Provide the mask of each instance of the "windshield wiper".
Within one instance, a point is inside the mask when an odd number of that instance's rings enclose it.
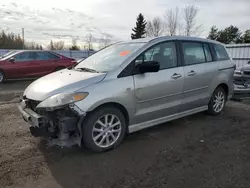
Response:
[[[84,67],[80,68],[75,68],[75,70],[79,70],[89,72],[95,73],[99,73],[99,72],[93,69],[88,68]]]

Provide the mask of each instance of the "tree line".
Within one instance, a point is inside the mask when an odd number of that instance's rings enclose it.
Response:
[[[136,25],[132,30],[131,38],[134,39],[146,37],[170,36],[179,35],[192,36],[196,36],[200,34],[203,30],[203,25],[197,23],[197,18],[199,11],[199,10],[196,6],[192,5],[189,5],[182,9],[181,9],[177,7],[173,9],[168,9],[162,17],[156,17],[151,20],[147,21],[141,13],[139,14],[137,18]]]
[[[177,8],[167,10],[163,16],[163,18],[157,17],[147,21],[144,16],[140,13],[136,20],[136,26],[132,29],[131,38],[135,39],[147,37],[170,36],[178,35],[191,36],[196,36],[201,34],[203,30],[203,24],[198,24],[197,19],[198,14],[200,9],[193,5],[189,5],[182,9],[175,7]],[[229,44],[234,43],[234,44],[241,43],[250,43],[250,29],[243,32],[237,27],[232,25],[224,29],[220,30],[215,26],[212,26],[209,33],[207,37],[209,39],[216,40],[225,44]]]
[[[0,49],[40,49],[40,50],[44,48],[42,46],[37,44],[33,42],[24,42],[20,35],[16,35],[13,33],[6,33],[3,31],[1,31],[0,36]]]
[[[224,28],[226,29],[219,30],[216,26],[212,26],[208,36],[208,39],[216,40],[222,43],[227,44],[233,44],[246,43],[250,43],[250,29],[249,29],[244,32],[240,31],[241,30],[237,27],[232,25],[231,26]]]
[[[100,38],[96,38],[90,33],[84,37],[84,44],[80,47],[77,43],[77,39],[72,39],[72,44],[67,46],[63,40],[55,41],[51,40],[47,46],[45,46],[46,49],[53,50],[78,50],[82,49],[92,51],[94,50],[94,43],[98,43],[98,48],[103,48],[108,46],[113,43],[112,42],[112,36],[107,34],[102,34],[104,35]],[[43,49],[42,45],[40,45],[34,42],[25,41],[24,43],[23,39],[22,39],[19,34],[10,33],[6,33],[2,30],[0,33],[0,49],[32,49],[41,50]]]

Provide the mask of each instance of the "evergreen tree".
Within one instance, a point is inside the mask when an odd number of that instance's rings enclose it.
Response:
[[[217,40],[218,36],[218,28],[216,26],[212,26],[212,27],[209,33],[208,39],[215,40]]]
[[[71,50],[80,50],[80,49],[77,45],[73,45],[68,49]]]
[[[47,47],[51,50],[55,50],[54,45],[52,40],[51,39],[49,46]]]
[[[247,29],[242,37],[243,42],[246,43],[250,43],[250,28],[248,31]]]
[[[217,41],[221,42],[225,44],[236,43],[240,43],[244,42],[242,40],[241,33],[238,27],[232,26],[232,25],[228,27],[223,30],[222,30],[218,32],[218,36]]]
[[[3,49],[22,49],[23,47],[23,41],[19,35],[16,35],[12,33],[7,34],[3,31],[1,31],[0,34],[0,48]]]
[[[133,39],[144,38],[146,33],[146,24],[147,24],[146,20],[145,20],[143,15],[140,13],[137,18],[136,25],[132,30],[134,33],[131,34],[131,38]]]

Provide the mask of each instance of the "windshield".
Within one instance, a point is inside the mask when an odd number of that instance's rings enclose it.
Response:
[[[75,69],[79,69],[86,68],[94,70],[98,72],[107,72],[116,68],[122,64],[125,59],[136,51],[144,45],[146,43],[136,43],[130,42],[132,43],[125,43],[115,44],[108,47],[96,53],[84,60],[79,63],[75,68]]]
[[[0,57],[1,60],[6,60],[7,59],[14,54],[18,52],[19,51],[14,51],[16,50],[12,51],[11,51],[7,53]]]

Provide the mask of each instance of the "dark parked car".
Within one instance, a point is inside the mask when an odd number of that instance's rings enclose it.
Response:
[[[239,69],[235,70],[234,75],[234,94],[233,99],[239,99],[250,98],[250,60],[247,64],[243,66]]]
[[[27,78],[34,77],[40,77],[58,70],[63,69],[67,67],[70,67],[76,64],[76,62],[74,59],[63,56],[50,51],[37,50],[37,51],[31,50],[33,51],[22,50],[24,51],[13,51],[1,57],[0,58],[0,83],[4,82],[4,80],[11,79]]]

